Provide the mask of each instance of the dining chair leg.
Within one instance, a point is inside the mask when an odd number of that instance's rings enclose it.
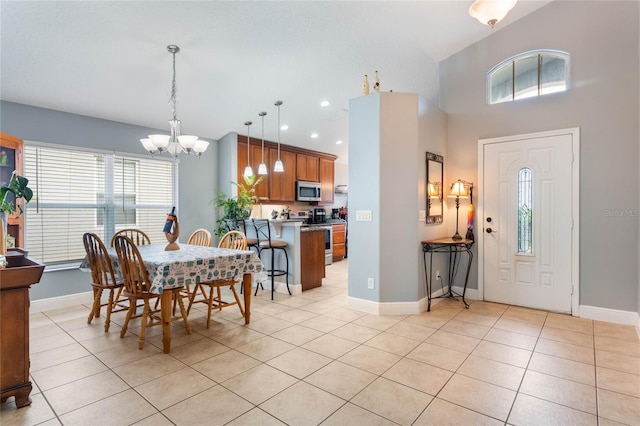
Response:
[[[108,303],[106,309],[107,310],[106,315],[104,330],[107,334],[109,330],[112,311],[114,304],[114,290],[110,288]]]
[[[94,317],[99,317],[100,305],[101,297],[102,293],[102,289],[98,289],[94,288],[93,291],[94,295],[94,299],[91,311],[88,317],[87,324],[91,323]]]
[[[209,329],[210,325],[210,321],[211,317],[213,300],[214,296],[214,290],[213,286],[210,286],[210,289],[208,301],[208,308],[207,321],[206,328]]]
[[[145,299],[143,311],[141,319],[141,328],[138,345],[139,346],[139,350],[143,349],[145,342],[145,338],[147,323],[149,319],[151,309],[150,308],[149,301]]]
[[[238,294],[235,289],[235,284],[232,284],[230,287],[235,298],[236,302],[243,317],[245,316],[244,310],[239,298]]]
[[[191,328],[187,317],[187,313],[185,308],[184,303],[182,296],[180,292],[176,292],[175,296],[177,297],[177,302],[179,306],[180,310],[185,326],[187,334],[191,334]]]
[[[129,299],[129,308],[127,312],[123,326],[121,330],[120,337],[123,338],[126,334],[129,322],[134,313],[136,309],[136,305],[135,300],[131,299]]]
[[[197,293],[198,288],[202,285],[200,284],[196,284],[196,286],[192,292],[189,298],[189,302],[187,310],[187,315],[189,315],[191,308],[194,302],[195,297]]]

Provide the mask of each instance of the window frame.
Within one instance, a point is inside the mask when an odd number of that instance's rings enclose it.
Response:
[[[25,205],[25,245],[28,249],[29,229],[29,224],[27,216],[29,210],[50,209],[95,209],[95,225],[103,229],[104,241],[108,245],[108,240],[114,231],[123,227],[115,223],[115,210],[123,208],[122,200],[115,200],[115,194],[119,188],[114,188],[114,175],[117,171],[117,158],[133,161],[142,160],[147,161],[152,160],[170,163],[171,183],[171,197],[170,204],[145,204],[135,205],[136,218],[140,209],[149,209],[166,208],[167,212],[174,206],[178,205],[179,195],[178,191],[179,187],[178,177],[179,159],[156,157],[125,152],[43,142],[28,140],[24,140],[24,146],[25,158],[28,149],[34,148],[53,149],[102,156],[103,160],[103,188],[96,187],[93,192],[95,203],[86,203],[68,204],[56,202],[39,202],[37,195],[37,188],[34,188],[34,200]],[[68,259],[64,261],[55,261],[46,265],[49,271],[68,269],[77,267],[79,263],[78,259]],[[98,224],[98,212],[102,208],[104,224]],[[26,176],[35,187],[38,176]],[[99,193],[103,196],[104,202],[98,202]],[[125,202],[125,207],[130,205]],[[82,240],[78,243],[82,246]]]
[[[565,65],[565,92],[570,89],[570,54],[564,51],[553,49],[536,49],[517,54],[506,59],[497,64],[487,71],[485,80],[486,86],[485,100],[487,105],[495,105],[503,103],[539,97],[550,93],[541,94],[541,78],[540,57],[544,55],[551,56],[555,56],[564,59]],[[538,94],[535,96],[531,96],[520,98],[515,97],[516,76],[515,75],[515,66],[512,66],[512,99],[493,103],[492,104],[491,99],[492,90],[491,79],[494,74],[502,69],[509,64],[513,64],[517,61],[534,56],[538,56]],[[555,94],[560,92],[551,92]]]

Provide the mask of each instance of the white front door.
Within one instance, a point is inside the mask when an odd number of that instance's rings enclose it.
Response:
[[[550,132],[545,134],[525,135],[515,139],[503,138],[497,140],[481,141],[483,164],[481,168],[481,198],[482,212],[477,230],[483,234],[477,243],[482,244],[480,257],[485,300],[559,312],[572,312],[573,269],[574,257],[573,211],[577,196],[574,187],[577,174],[573,166],[575,133]]]

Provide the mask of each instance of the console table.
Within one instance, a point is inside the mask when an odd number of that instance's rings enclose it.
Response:
[[[474,241],[469,239],[455,240],[449,237],[445,238],[422,241],[423,260],[426,284],[428,303],[427,311],[430,311],[432,296],[432,289],[433,273],[432,262],[434,253],[448,253],[449,257],[448,269],[447,286],[446,292],[443,284],[441,283],[442,294],[434,298],[461,296],[464,304],[467,310],[469,306],[464,298],[467,286],[473,258],[471,248],[473,245]],[[452,289],[463,252],[467,254],[468,260],[462,295],[456,294]]]

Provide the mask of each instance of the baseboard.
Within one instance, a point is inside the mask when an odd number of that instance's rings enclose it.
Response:
[[[419,314],[427,310],[428,301],[426,297],[422,298],[418,301],[404,302],[378,302],[352,297],[348,297],[347,306],[352,309],[375,315],[406,315]],[[432,299],[431,304],[433,306],[442,300],[437,298],[443,294],[443,289],[439,289],[432,293]],[[467,289],[465,296],[465,300],[473,299],[477,299],[478,290],[472,289]],[[454,293],[462,294],[463,288],[453,286]]]
[[[68,295],[30,301],[30,312],[33,313],[41,312],[70,307],[75,305],[84,304],[91,305],[93,302],[93,294],[92,290],[87,292],[77,293]]]
[[[278,293],[289,294],[286,282],[275,281],[275,292]],[[302,294],[302,284],[289,284],[289,288],[291,292],[291,295],[298,295]],[[262,282],[263,289],[271,291],[271,280],[266,280]]]
[[[640,313],[631,311],[625,311],[599,307],[583,305],[579,305],[579,312],[577,316],[594,320],[634,326],[639,337],[640,337]]]

